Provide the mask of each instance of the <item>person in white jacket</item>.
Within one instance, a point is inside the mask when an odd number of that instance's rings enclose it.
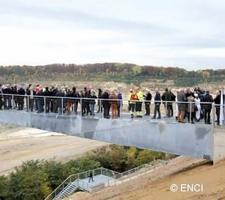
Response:
[[[197,93],[194,94],[195,98],[195,117],[197,121],[200,121],[201,108],[200,99]]]

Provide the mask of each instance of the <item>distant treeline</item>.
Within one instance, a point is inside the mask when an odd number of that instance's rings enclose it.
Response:
[[[117,82],[133,83],[138,84],[149,80],[156,79],[164,81],[169,80],[174,80],[175,86],[191,86],[206,82],[208,83],[213,82],[220,82],[225,80],[225,69],[217,70],[208,70],[188,71],[182,68],[168,67],[142,66],[132,64],[110,63],[100,63],[95,64],[78,65],[72,64],[56,64],[41,66],[0,66],[0,82],[15,83],[21,82],[25,80],[28,81],[72,81],[107,81],[109,80]]]

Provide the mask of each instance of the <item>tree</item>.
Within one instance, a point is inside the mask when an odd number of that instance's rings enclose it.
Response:
[[[8,195],[9,183],[9,182],[8,178],[4,176],[0,176],[0,199],[6,199]]]
[[[54,161],[46,161],[43,167],[45,172],[48,176],[49,185],[53,191],[56,187],[57,187],[67,178],[68,174],[64,169],[64,165],[62,163]]]
[[[132,147],[128,149],[127,152],[127,161],[128,159],[127,163],[129,167],[129,168],[133,168],[137,166],[137,161],[136,161],[138,153],[138,151],[136,147]]]
[[[13,200],[38,200],[43,199],[52,191],[49,185],[48,178],[47,174],[43,171],[41,165],[39,161],[33,161],[25,163],[19,168],[17,168],[15,172],[10,175],[9,179],[9,185],[8,198],[6,199]]]

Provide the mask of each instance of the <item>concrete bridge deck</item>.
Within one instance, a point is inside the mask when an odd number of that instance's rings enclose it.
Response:
[[[20,126],[31,127],[49,131],[58,132],[81,137],[108,142],[110,143],[129,146],[135,146],[140,148],[144,148],[162,152],[172,153],[173,154],[189,156],[197,158],[203,158],[215,161],[222,159],[225,155],[225,140],[219,139],[224,137],[225,134],[224,129],[215,128],[211,125],[199,123],[193,124],[187,123],[183,124],[179,123],[172,119],[153,120],[149,117],[130,119],[128,115],[118,119],[105,119],[97,116],[93,117],[83,117],[79,115],[61,115],[50,113],[46,113],[40,114],[22,111],[4,110],[0,112],[0,122],[3,123],[15,124]]]
[[[5,97],[7,104],[2,107],[6,110],[0,110],[0,123],[4,123],[13,124],[26,127],[31,127],[49,131],[58,132],[90,139],[104,141],[110,143],[128,146],[132,146],[149,149],[157,151],[200,158],[204,158],[215,162],[224,158],[225,156],[225,129],[221,128],[215,128],[214,122],[215,120],[215,104],[212,104],[211,124],[206,124],[199,122],[194,124],[188,123],[177,123],[174,118],[163,117],[159,120],[153,119],[149,116],[145,116],[141,118],[131,118],[129,112],[121,112],[120,118],[114,119],[109,119],[103,118],[103,113],[98,113],[94,116],[82,116],[81,111],[83,107],[84,100],[91,100],[80,98],[81,99],[61,97],[51,97],[41,96],[35,97],[37,101],[41,101],[42,113],[30,112],[29,96],[9,95]],[[80,100],[78,107],[78,115],[65,113],[66,107],[65,103],[69,100]],[[58,113],[47,113],[47,100],[59,100]],[[17,107],[15,99],[19,96],[24,104],[23,110],[16,110]],[[190,108],[195,104],[188,102],[163,102],[164,104],[171,103],[176,111],[178,103],[189,104]],[[161,113],[165,115],[165,107],[161,105]],[[220,110],[223,111],[224,105],[219,105],[221,106]],[[127,101],[122,101],[123,103],[127,103]],[[100,102],[106,100],[99,100]]]

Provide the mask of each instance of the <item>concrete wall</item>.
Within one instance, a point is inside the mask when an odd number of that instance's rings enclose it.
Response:
[[[189,156],[197,158],[206,158],[212,160],[214,156],[213,151],[214,140],[213,135],[213,130],[212,126],[203,124],[184,124],[170,123],[165,121],[153,122],[151,120],[137,119],[118,119],[114,120],[110,119],[82,118],[79,116],[56,116],[53,114],[39,114],[15,111],[0,111],[0,122],[14,124],[22,126],[32,127],[55,132],[59,132],[71,135],[83,137],[91,139],[103,141],[111,143],[149,149],[157,151]],[[222,154],[225,155],[225,150]]]
[[[225,159],[225,129],[221,128],[215,128],[214,131],[214,146],[213,159],[214,163],[215,163],[221,160]]]

